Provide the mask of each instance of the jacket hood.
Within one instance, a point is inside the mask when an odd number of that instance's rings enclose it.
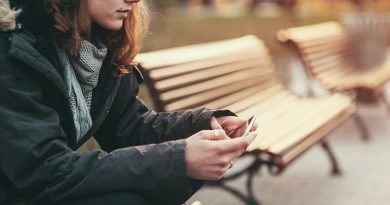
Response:
[[[32,33],[43,38],[48,38],[52,33],[53,29],[53,18],[50,17],[50,8],[45,8],[44,2],[48,0],[0,0],[0,30],[5,31],[10,31],[16,29],[16,27],[25,29]]]
[[[9,0],[0,0],[0,31],[7,31],[14,30],[16,26],[16,20],[20,13],[21,13],[21,9],[12,9],[10,4]]]

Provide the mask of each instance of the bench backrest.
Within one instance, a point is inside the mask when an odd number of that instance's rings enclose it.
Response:
[[[351,67],[351,62],[349,62],[348,43],[348,35],[344,28],[338,22],[327,22],[313,25],[291,28],[279,31],[277,37],[279,41],[289,43],[296,48],[305,66],[312,74],[317,75],[327,73],[338,72],[347,69]]]
[[[158,111],[171,111],[198,107],[221,108],[228,108],[236,112],[243,110],[247,105],[243,102],[239,102],[244,98],[248,98],[257,94],[256,100],[247,101],[252,104],[257,103],[263,99],[260,95],[264,93],[268,95],[279,91],[282,87],[275,75],[275,67],[269,54],[269,51],[261,40],[254,36],[250,35],[244,37],[216,42],[180,47],[141,54],[136,57],[136,62],[140,63],[140,69],[145,75],[147,85],[156,105],[155,106]]]

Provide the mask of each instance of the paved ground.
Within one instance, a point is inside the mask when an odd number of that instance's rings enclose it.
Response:
[[[263,205],[386,205],[390,204],[390,117],[385,108],[377,105],[363,105],[358,112],[368,125],[371,135],[371,140],[367,142],[362,141],[355,127],[354,121],[350,120],[333,132],[329,137],[330,142],[337,156],[343,172],[343,176],[335,177],[330,176],[330,165],[327,157],[319,145],[310,150],[288,168],[282,176],[275,177],[268,175],[267,170],[263,169],[254,181],[256,197],[261,200]],[[205,205],[238,205],[245,204],[225,192],[215,188],[204,188],[191,198],[189,202],[199,200]],[[243,190],[244,184],[244,178],[240,178],[230,184]],[[244,166],[245,161],[235,163],[235,167]]]

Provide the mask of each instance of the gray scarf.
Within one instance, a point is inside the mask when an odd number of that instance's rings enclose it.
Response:
[[[90,110],[92,98],[92,90],[97,86],[100,70],[103,62],[107,54],[107,48],[102,44],[96,44],[100,47],[98,47],[87,41],[82,41],[80,49],[80,58],[76,59],[71,56],[63,49],[57,46],[57,51],[60,64],[63,70],[64,79],[66,83],[70,100],[70,105],[76,130],[77,140],[78,141],[84,136],[91,127],[93,122],[90,114]]]

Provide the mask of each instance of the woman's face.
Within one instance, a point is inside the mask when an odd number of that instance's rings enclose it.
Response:
[[[139,2],[141,0],[87,0],[87,10],[90,17],[92,21],[104,28],[110,30],[118,30],[122,28],[124,20],[127,18],[130,13],[131,9],[131,4]]]

